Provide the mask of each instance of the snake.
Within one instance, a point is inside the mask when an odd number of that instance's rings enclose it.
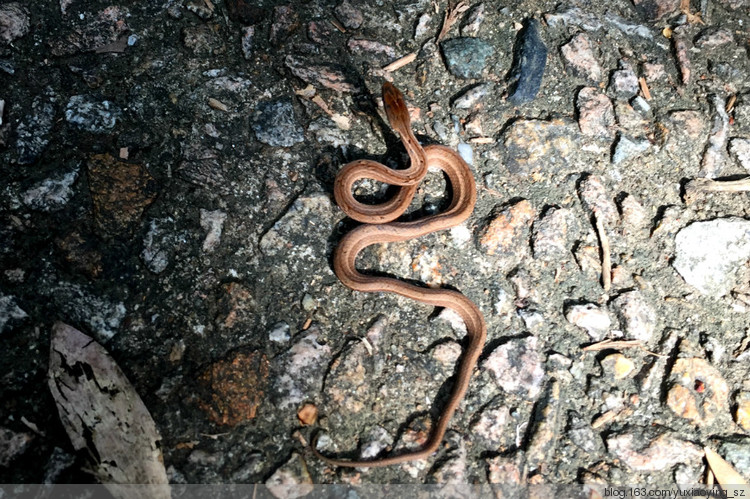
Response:
[[[426,442],[418,449],[371,460],[348,460],[324,456],[317,449],[317,434],[311,444],[313,454],[330,465],[344,467],[382,467],[426,458],[438,450],[451,419],[468,390],[473,372],[483,348],[488,333],[483,314],[471,300],[461,293],[450,289],[422,287],[390,277],[362,274],[355,266],[356,258],[362,250],[374,244],[400,242],[459,225],[472,214],[477,197],[475,181],[471,169],[458,153],[445,146],[433,145],[422,147],[412,131],[409,112],[403,95],[392,83],[384,82],[382,90],[384,108],[391,127],[398,133],[410,159],[408,168],[396,170],[373,160],[356,160],[343,166],[334,180],[334,196],[338,205],[347,216],[362,223],[344,236],[334,250],[333,265],[335,274],[342,284],[355,291],[394,293],[428,305],[455,310],[464,322],[468,341],[458,366],[451,393]],[[445,211],[410,221],[396,221],[408,207],[429,167],[444,171],[450,184],[452,193],[451,203]],[[352,190],[356,181],[370,178],[399,188],[392,198],[378,204],[365,204],[355,199]]]

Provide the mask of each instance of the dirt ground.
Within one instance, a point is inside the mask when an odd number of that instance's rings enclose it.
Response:
[[[62,320],[104,345],[136,389],[156,423],[169,479],[174,483],[513,483],[699,484],[707,480],[703,447],[712,448],[750,480],[750,224],[746,185],[718,183],[745,178],[750,168],[750,6],[746,0],[663,0],[563,3],[533,0],[518,3],[402,1],[286,2],[231,0],[174,0],[113,4],[104,1],[2,2],[0,6],[0,364],[0,483],[90,482],[86,453],[74,450],[47,384],[52,325]],[[333,200],[333,179],[344,163],[367,158],[402,167],[408,158],[383,113],[379,90],[387,79],[404,92],[419,141],[456,148],[471,165],[479,193],[474,213],[464,225],[415,240],[369,248],[358,262],[363,270],[460,291],[479,305],[488,325],[488,339],[466,395],[438,452],[427,460],[371,470],[335,468],[314,457],[308,446],[315,434],[325,455],[349,458],[382,456],[423,444],[448,395],[466,333],[451,314],[391,294],[351,292],[332,273],[332,250],[356,223],[346,218]],[[428,174],[404,220],[427,216],[448,206],[451,192],[441,174]],[[360,198],[377,203],[393,191],[367,180],[354,189]]]

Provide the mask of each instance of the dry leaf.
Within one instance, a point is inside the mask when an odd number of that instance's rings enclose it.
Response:
[[[91,338],[70,326],[59,322],[53,325],[48,376],[48,383],[64,427],[76,451],[86,449],[89,455],[91,471],[117,499],[151,498],[166,499],[171,496],[160,446],[161,438],[146,407],[124,374],[106,350]],[[127,484],[148,484],[156,487],[136,487]]]
[[[718,483],[723,486],[736,485],[748,485],[747,481],[726,461],[717,453],[706,446],[704,450],[707,461]]]

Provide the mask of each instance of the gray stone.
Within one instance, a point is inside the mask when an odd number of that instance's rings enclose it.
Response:
[[[729,151],[746,171],[750,172],[750,139],[744,138],[733,138],[729,143]]]
[[[30,19],[27,11],[20,3],[14,2],[0,5],[0,44],[6,45],[27,34],[30,28]]]
[[[304,336],[294,343],[288,351],[274,359],[271,367],[273,384],[272,391],[278,410],[287,410],[296,409],[298,404],[308,399],[311,394],[319,392],[323,384],[324,374],[331,359],[331,351],[330,346],[317,342],[321,331],[314,325],[306,331]]]
[[[27,313],[17,305],[15,297],[11,296],[6,296],[0,295],[0,334],[3,332],[7,324],[12,320],[16,321],[24,319],[28,317]]]
[[[486,42],[477,38],[472,38],[464,37],[447,40],[441,43],[442,50],[448,70],[454,75],[460,78],[468,79],[473,78],[480,78],[487,64],[487,60],[494,52],[494,48]]]
[[[627,135],[620,133],[619,137],[612,156],[612,164],[617,165],[637,157],[649,149],[650,143],[647,139],[643,138],[638,139],[629,137]]]
[[[304,131],[297,119],[291,99],[285,98],[279,99],[260,102],[256,107],[256,112],[253,118],[252,127],[259,141],[274,147],[289,147],[304,141]]]
[[[648,303],[640,292],[635,290],[623,293],[613,300],[612,305],[620,320],[625,336],[629,339],[635,339],[647,342],[652,339],[656,326],[656,313],[651,305]]]
[[[465,18],[460,27],[460,32],[462,36],[476,36],[484,20],[484,15],[485,7],[483,3],[481,3],[471,8],[471,10],[466,14]]]
[[[16,130],[17,137],[17,141],[16,145],[18,157],[18,163],[22,165],[35,163],[49,142],[49,134],[54,123],[55,109],[52,103],[40,96],[34,99],[32,106],[32,114],[24,119],[18,126]]]
[[[585,330],[590,335],[592,339],[598,341],[604,338],[611,325],[611,320],[607,311],[592,303],[586,303],[584,304],[577,304],[567,307],[565,314],[566,319],[572,324]]]
[[[186,233],[177,231],[175,221],[170,217],[151,220],[148,231],[144,237],[143,242],[143,249],[141,253],[141,259],[149,270],[156,274],[163,272],[167,267],[180,245],[180,241],[185,241],[187,237]]]
[[[534,400],[539,396],[545,372],[543,366],[542,355],[539,351],[538,339],[533,336],[511,340],[495,349],[482,364],[482,367],[492,373],[499,387],[508,393],[512,393],[528,399]]]
[[[107,133],[114,127],[121,113],[119,108],[113,103],[107,100],[101,100],[95,97],[88,95],[76,95],[71,97],[66,107],[65,115],[66,121],[85,131],[93,133]]]
[[[750,475],[750,438],[745,438],[735,442],[724,442],[719,449],[719,453],[741,474],[745,476]]]
[[[58,210],[67,204],[73,195],[73,191],[72,186],[75,182],[78,176],[78,169],[62,175],[56,175],[37,184],[25,192],[22,196],[23,203],[33,209],[41,211],[50,212]]]
[[[540,89],[547,59],[547,48],[542,39],[539,32],[539,22],[534,19],[528,19],[523,30],[519,34],[514,47],[514,60],[510,72],[509,85],[510,89],[508,101],[516,105],[532,101],[536,96]]]
[[[750,257],[750,221],[738,218],[731,217],[699,222],[695,222],[680,230],[675,239],[675,258],[672,265],[688,284],[694,287],[702,294],[717,298],[729,293],[735,283],[736,275]]]
[[[15,432],[6,428],[0,427],[0,467],[7,467],[11,462],[15,458],[19,455],[24,453],[28,448],[33,439],[33,435],[26,433]]]
[[[468,90],[455,99],[452,106],[456,109],[472,109],[489,93],[490,85],[485,83],[473,87]]]
[[[608,87],[608,91],[613,95],[615,99],[622,100],[629,100],[637,94],[639,89],[639,84],[638,79],[630,64],[620,60],[620,68],[612,73]]]

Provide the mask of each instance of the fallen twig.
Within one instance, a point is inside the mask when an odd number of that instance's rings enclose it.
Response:
[[[607,235],[600,216],[599,217],[595,210],[594,215],[596,229],[601,247],[602,268],[601,272],[602,276],[602,285],[605,292],[608,292],[611,286],[611,262],[610,247]]]
[[[447,34],[451,28],[458,20],[460,14],[466,11],[469,7],[468,3],[463,0],[452,6],[449,4],[446,9],[444,19],[440,31],[435,39],[435,43],[439,43]]]
[[[582,348],[583,351],[598,351],[610,349],[616,350],[630,348],[637,348],[650,355],[664,358],[668,357],[667,355],[659,354],[650,351],[645,348],[645,344],[640,340],[614,340],[608,339],[600,342],[589,345]]]
[[[640,77],[639,80],[639,85],[644,98],[648,101],[652,99],[648,85],[644,77]]]
[[[685,203],[690,204],[698,194],[709,192],[750,192],[750,176],[738,180],[720,181],[702,177],[696,178],[687,183],[685,187]]]
[[[406,55],[389,64],[382,68],[385,71],[391,72],[395,71],[404,66],[414,61],[417,56],[417,52],[413,52]]]

